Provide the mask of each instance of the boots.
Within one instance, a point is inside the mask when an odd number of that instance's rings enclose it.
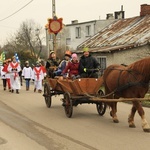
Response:
[[[38,92],[39,93],[41,93],[43,91],[39,89]]]
[[[36,88],[34,88],[34,92],[36,92]]]
[[[29,89],[29,87],[26,87],[26,91],[30,90]]]
[[[19,94],[19,90],[17,88],[16,90],[16,94]]]
[[[11,87],[9,87],[9,92],[11,92]]]

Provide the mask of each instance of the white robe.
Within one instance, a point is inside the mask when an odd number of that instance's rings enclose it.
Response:
[[[34,81],[35,88],[38,90],[42,90],[42,81],[44,78],[44,74],[42,68],[43,67],[34,67],[33,70],[32,74],[32,78]],[[37,71],[36,72],[36,70],[37,70]]]
[[[21,70],[20,64],[17,62],[13,63],[15,62],[11,62],[8,66],[8,70],[10,73],[10,79],[11,87],[13,90],[20,89],[21,88],[20,83],[20,78],[18,72],[22,71]],[[15,69],[13,68],[18,69],[15,71],[11,69]]]
[[[31,79],[32,77],[32,68],[30,67],[24,67],[22,71],[22,75],[24,78],[25,79]]]

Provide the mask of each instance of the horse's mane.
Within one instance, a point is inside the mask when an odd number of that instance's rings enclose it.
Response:
[[[142,74],[147,74],[148,73],[149,75],[150,71],[150,68],[149,70],[150,66],[150,57],[146,57],[146,58],[140,60],[133,63],[126,67],[130,70],[134,70],[137,71]]]

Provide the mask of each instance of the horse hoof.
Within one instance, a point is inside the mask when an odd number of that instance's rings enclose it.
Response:
[[[113,120],[114,123],[119,123],[119,120]]]
[[[137,127],[133,124],[128,126],[131,128],[135,128]]]
[[[150,132],[150,128],[146,129],[143,129],[144,132]]]

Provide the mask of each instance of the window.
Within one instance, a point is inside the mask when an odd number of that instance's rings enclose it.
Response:
[[[66,45],[71,45],[71,38],[66,38]]]
[[[91,36],[91,26],[89,25],[87,26],[86,27],[86,36]]]
[[[100,64],[100,76],[104,74],[103,73],[106,68],[106,57],[98,57],[97,59]]]
[[[76,27],[76,38],[81,38],[81,28],[80,27]]]

